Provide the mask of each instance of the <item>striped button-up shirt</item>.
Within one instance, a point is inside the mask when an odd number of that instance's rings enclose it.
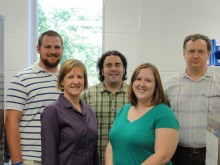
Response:
[[[212,70],[207,70],[205,74],[201,78],[196,81],[194,81],[185,73],[180,74],[172,76],[168,78],[165,84],[165,91],[166,95],[171,107],[174,111],[178,119],[180,126],[180,134],[179,145],[186,147],[193,147],[198,148],[206,146],[206,135],[207,115],[212,115],[217,112],[218,114],[220,111],[220,75],[211,71]]]

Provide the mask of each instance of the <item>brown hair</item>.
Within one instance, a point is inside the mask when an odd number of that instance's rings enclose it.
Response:
[[[133,106],[136,106],[137,104],[137,97],[136,97],[132,87],[133,87],[133,84],[137,77],[141,69],[148,68],[150,68],[152,70],[155,80],[155,90],[153,94],[153,97],[151,101],[152,105],[156,105],[160,103],[168,104],[166,99],[163,88],[162,83],[159,72],[155,66],[150,63],[145,63],[140,65],[134,70],[134,71],[131,78],[131,81],[128,88],[128,98],[130,102]]]
[[[183,47],[183,49],[184,53],[186,49],[186,45],[188,41],[194,41],[200,39],[205,41],[207,45],[207,49],[210,54],[212,48],[210,39],[206,36],[201,34],[194,34],[192,35],[187,36],[184,40]]]
[[[44,36],[48,36],[59,37],[61,41],[62,46],[63,48],[63,41],[61,35],[60,37],[60,33],[59,35],[56,31],[50,30],[47,31],[41,34],[38,40],[38,46],[40,47],[42,44],[42,40]]]

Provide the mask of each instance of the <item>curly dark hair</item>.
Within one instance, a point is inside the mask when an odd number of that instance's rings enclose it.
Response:
[[[106,57],[111,55],[120,57],[121,60],[125,71],[122,79],[125,80],[127,79],[127,61],[124,55],[121,53],[115,50],[111,50],[106,52],[105,52],[98,61],[97,66],[98,71],[99,69],[99,79],[102,83],[104,80],[104,76],[102,74],[103,67],[104,61]]]

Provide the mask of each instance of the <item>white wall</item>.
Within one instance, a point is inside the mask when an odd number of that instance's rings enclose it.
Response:
[[[8,83],[14,74],[18,71],[29,66],[31,62],[30,63],[32,52],[32,48],[33,44],[32,43],[34,34],[32,30],[33,30],[32,25],[33,20],[32,19],[32,11],[33,9],[32,4],[32,0],[22,0],[16,1],[0,0],[0,14],[4,16],[5,17],[4,26],[4,33],[5,31],[4,40],[4,64],[5,82],[4,86],[7,87]]]
[[[212,38],[220,39],[220,0],[142,0],[105,0],[104,7],[105,11],[104,18],[104,50],[113,49],[117,49],[123,52],[126,56],[128,60],[128,70],[130,75],[135,67],[140,64],[146,62],[150,62],[156,65],[161,73],[162,78],[163,80],[170,74],[184,70],[185,64],[182,54],[182,46],[184,38],[189,34],[200,33],[204,34]]]
[[[144,62],[150,62],[156,65],[161,73],[162,79],[165,79],[170,73],[177,72],[184,70],[185,64],[182,55],[182,44],[185,37],[187,35],[195,33],[202,33],[212,38],[220,39],[220,0],[133,0],[104,0],[104,21],[103,50],[115,49],[120,51],[128,58],[128,74],[129,78],[134,68],[138,65]],[[27,67],[30,63],[29,55],[36,53],[32,46],[32,44],[34,33],[32,29],[33,27],[33,7],[32,0],[22,0],[16,1],[0,0],[0,14],[5,16],[5,58],[4,62],[5,66],[5,84],[6,86],[14,73],[23,68]]]

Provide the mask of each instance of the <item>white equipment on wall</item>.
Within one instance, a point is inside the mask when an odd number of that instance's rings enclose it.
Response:
[[[220,165],[220,130],[220,114],[215,114],[215,115],[207,117],[207,122],[206,139],[206,165]]]

